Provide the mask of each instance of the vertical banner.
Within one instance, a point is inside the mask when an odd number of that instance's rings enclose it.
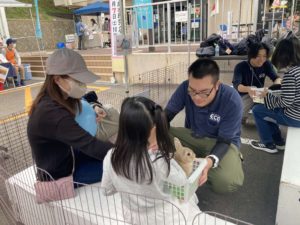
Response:
[[[38,4],[38,0],[34,0],[36,15],[36,27],[35,34],[37,38],[41,39],[42,37],[41,25],[40,24],[39,13]]]
[[[153,7],[151,6],[140,6],[142,7],[138,7],[134,8],[135,13],[137,20],[138,28],[141,29],[153,29]],[[133,5],[135,6],[143,4],[152,3],[152,0],[134,0]]]
[[[218,14],[219,12],[219,0],[213,0],[211,6],[211,10],[210,15],[213,16]]]
[[[122,29],[121,12],[121,8],[120,4],[122,4],[121,0],[110,0],[110,11],[111,29],[111,42],[112,56],[117,56],[116,49],[116,36],[122,34]]]

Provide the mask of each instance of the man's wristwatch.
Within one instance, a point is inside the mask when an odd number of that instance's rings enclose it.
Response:
[[[206,157],[211,159],[213,163],[212,168],[216,168],[218,165],[219,161],[218,157],[217,157],[214,155],[209,155]]]

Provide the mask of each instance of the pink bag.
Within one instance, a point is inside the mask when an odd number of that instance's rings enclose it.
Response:
[[[55,201],[67,199],[75,197],[75,193],[73,180],[73,176],[75,164],[75,159],[73,151],[73,149],[71,149],[73,160],[73,165],[72,174],[69,176],[61,178],[57,180],[49,181],[37,181],[34,185],[36,193],[36,201],[37,203],[41,203]]]

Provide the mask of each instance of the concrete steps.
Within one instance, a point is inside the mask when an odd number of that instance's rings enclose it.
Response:
[[[82,55],[86,63],[89,70],[93,72],[98,76],[100,81],[105,81],[109,82],[111,77],[113,76],[112,69],[112,64],[111,55]],[[46,66],[46,62],[47,56],[22,56],[22,63],[25,64],[30,64],[31,68],[32,76],[35,77],[44,77],[44,73]]]

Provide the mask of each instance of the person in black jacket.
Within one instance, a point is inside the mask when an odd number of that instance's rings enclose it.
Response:
[[[276,84],[280,84],[281,79],[276,73],[271,63],[268,59],[270,54],[270,50],[268,46],[264,43],[253,43],[248,51],[248,61],[243,61],[237,64],[234,69],[234,74],[232,83],[234,88],[238,91],[242,99],[243,103],[243,116],[242,123],[246,123],[248,118],[250,109],[254,106],[253,98],[254,98],[256,92],[255,92],[254,88],[264,88],[265,84],[265,78],[268,77]]]
[[[95,81],[99,78],[88,70],[82,57],[74,51],[69,49],[59,49],[52,54],[47,60],[46,65],[46,70],[47,74],[46,79],[39,93],[33,103],[31,108],[27,131],[30,145],[32,149],[32,153],[37,167],[48,172],[54,180],[68,176],[72,173],[73,161],[71,146],[74,150],[75,160],[75,170],[73,176],[74,182],[86,183],[88,184],[100,181],[102,176],[102,161],[109,149],[113,147],[113,143],[99,141],[82,128],[79,125],[75,120],[75,115],[81,111],[81,105],[80,98],[86,93],[86,83],[90,83]],[[38,179],[41,180],[41,175],[38,173]]]

